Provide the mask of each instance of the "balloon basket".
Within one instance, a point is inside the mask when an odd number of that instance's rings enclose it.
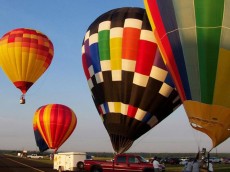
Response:
[[[25,98],[23,94],[20,99],[20,104],[25,104]]]

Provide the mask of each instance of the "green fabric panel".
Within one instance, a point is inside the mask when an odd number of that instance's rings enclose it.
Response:
[[[98,34],[98,45],[100,57],[101,62],[103,60],[110,60],[110,43],[109,45],[110,39],[110,31],[108,30],[102,30],[104,31],[100,31]]]
[[[195,11],[194,7],[193,2],[192,0],[173,0],[174,9],[179,30],[180,38],[184,55],[188,77],[191,94],[193,100],[197,101],[201,101],[200,88],[200,82],[199,67],[198,54],[197,39],[196,30],[195,25],[196,27]]]
[[[223,13],[224,7],[224,0],[194,0],[195,5],[196,17],[196,23],[197,27],[212,27],[221,26],[222,24]]]
[[[200,75],[201,91],[201,100],[203,103],[212,104],[215,82],[216,73],[218,57],[219,52],[220,40],[221,29],[223,13],[224,5],[224,0],[194,0],[195,4],[197,32],[197,37],[198,47]]]

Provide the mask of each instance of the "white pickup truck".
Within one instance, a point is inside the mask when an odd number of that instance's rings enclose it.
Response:
[[[40,156],[36,154],[30,154],[32,155],[28,155],[27,158],[36,159],[42,159],[43,157],[44,156]]]

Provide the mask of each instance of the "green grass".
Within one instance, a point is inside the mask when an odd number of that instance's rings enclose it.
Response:
[[[230,172],[230,164],[214,164],[214,171],[217,172]],[[166,164],[166,172],[181,172],[183,168],[183,166],[179,165],[170,165]]]

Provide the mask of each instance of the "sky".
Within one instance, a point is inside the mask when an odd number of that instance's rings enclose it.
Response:
[[[59,0],[53,1],[41,0],[37,1],[33,0],[25,0],[21,1],[15,0],[1,0],[0,13],[0,37],[7,32],[13,29],[20,28],[30,28],[39,30],[48,36],[51,40],[54,46],[54,58],[49,68],[33,86],[29,90],[26,95],[26,105],[20,105],[19,100],[21,93],[8,79],[0,68],[0,150],[23,150],[39,150],[36,146],[32,125],[32,120],[34,113],[40,106],[52,103],[56,103],[63,104],[70,107],[75,112],[78,121],[75,129],[70,138],[58,149],[60,151],[99,152],[114,152],[108,135],[94,105],[91,95],[83,70],[81,59],[81,52],[82,42],[86,31],[90,24],[100,15],[110,10],[121,7],[144,7],[143,0]],[[198,147],[210,149],[211,145],[211,141],[206,135],[194,130],[189,124],[184,108],[181,105],[176,111],[147,133],[135,141],[133,145],[128,152],[155,152],[159,153],[188,152],[197,152]],[[213,152],[230,152],[230,140],[227,140],[216,148]]]

